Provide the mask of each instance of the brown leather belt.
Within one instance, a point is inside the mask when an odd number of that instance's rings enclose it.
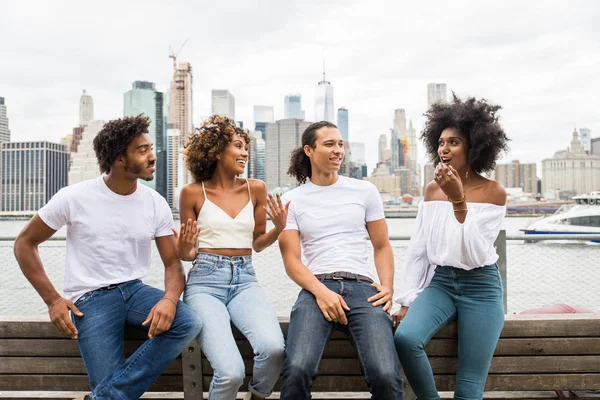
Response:
[[[315,277],[320,280],[340,280],[345,279],[350,280],[365,281],[369,283],[373,283],[373,280],[369,277],[358,274],[348,272],[340,271],[341,272],[336,272],[324,274],[315,274]]]

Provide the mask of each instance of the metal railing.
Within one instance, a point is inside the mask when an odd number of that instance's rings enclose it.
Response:
[[[596,312],[600,311],[600,260],[600,245],[589,242],[600,239],[600,235],[563,235],[550,237],[546,235],[507,235],[503,230],[495,243],[500,258],[497,263],[501,272],[505,290],[504,305],[507,312],[512,313],[553,304],[566,304],[579,306]],[[21,272],[13,254],[14,237],[0,237],[0,272],[1,276],[0,303],[0,315],[11,316],[36,316],[47,314],[45,305]],[[265,289],[279,316],[288,316],[300,289],[286,274],[277,244],[252,256],[259,281]],[[40,252],[47,274],[58,289],[62,289],[66,251],[65,238],[53,238],[40,246]],[[410,236],[391,236],[390,240],[393,248],[396,268],[396,283],[403,274],[405,257]],[[151,271],[145,281],[156,287],[163,288],[163,267],[157,250],[153,245]],[[373,254],[369,251],[369,261],[373,266]],[[192,263],[183,263],[187,272]]]

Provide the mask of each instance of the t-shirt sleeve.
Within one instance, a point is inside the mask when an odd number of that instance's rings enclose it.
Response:
[[[284,230],[295,230],[299,231],[299,229],[296,217],[295,206],[294,202],[292,202],[288,208],[288,212],[286,224]],[[286,205],[285,204],[291,200],[289,199],[284,196],[282,199],[282,204]]]
[[[56,193],[37,213],[44,223],[54,230],[58,230],[70,221],[70,211],[68,199],[67,188],[63,188]]]
[[[369,183],[366,192],[366,213],[365,218],[366,222],[376,221],[377,220],[384,219],[385,217],[382,200],[378,190],[373,184]]]
[[[166,201],[163,197],[160,197],[157,213],[157,224],[156,228],[155,237],[160,237],[173,235],[173,231],[171,229],[173,226],[173,219],[171,210]]]

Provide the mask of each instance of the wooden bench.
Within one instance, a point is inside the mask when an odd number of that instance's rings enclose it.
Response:
[[[567,398],[570,389],[581,398],[600,398],[600,315],[575,314],[571,315],[530,315],[508,316],[491,367],[486,387],[486,398],[495,399],[536,398],[558,398],[554,390],[564,390]],[[75,341],[64,337],[48,321],[17,320],[12,318],[0,320],[0,398],[21,399],[68,399],[88,390],[88,379]],[[344,335],[336,333],[326,348],[319,370],[320,374],[313,386],[313,399],[349,399],[370,398],[354,350]],[[202,390],[208,388],[212,375],[212,370],[207,360],[201,356],[197,343],[193,342],[163,374],[143,398],[162,399],[199,399],[207,396]],[[451,324],[439,332],[427,347],[437,383],[443,398],[452,398],[457,349],[456,326]],[[246,363],[247,378],[242,390],[250,379],[253,353],[248,342],[236,331],[239,348]],[[144,333],[131,330],[126,333],[126,354],[131,354],[145,338]],[[288,325],[287,320],[281,320],[281,326],[285,335]],[[413,398],[407,386],[405,399]],[[277,392],[271,398],[279,398]]]

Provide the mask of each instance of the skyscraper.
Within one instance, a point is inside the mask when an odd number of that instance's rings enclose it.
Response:
[[[68,174],[68,186],[85,180],[94,178],[101,175],[95,153],[93,149],[93,140],[95,137],[105,125],[105,121],[93,120],[87,122],[87,126],[80,128],[81,132],[80,139],[77,143],[77,151],[71,153],[71,163]]]
[[[85,126],[90,121],[94,119],[93,99],[92,96],[86,94],[86,90],[83,90],[83,93],[80,98],[79,121],[79,126]]]
[[[248,175],[249,178],[262,180],[264,182],[266,178],[265,174],[266,152],[266,143],[262,136],[262,132],[256,131],[251,136],[251,140],[249,148]]]
[[[391,172],[393,173],[395,169],[406,166],[401,161],[401,157],[403,160],[403,155],[399,152],[401,147],[400,146],[400,141],[404,140],[406,143],[407,135],[406,128],[406,124],[405,109],[395,109],[394,114],[393,127],[391,131],[391,142],[390,146],[392,154],[391,165]]]
[[[447,85],[444,83],[429,83],[427,86],[428,99],[427,108],[428,108],[433,104],[437,102],[447,102]]]
[[[39,142],[6,142],[0,144],[0,174],[1,212],[33,212],[39,210],[58,190],[67,185],[67,175],[68,155],[66,146],[56,143],[43,141]]]
[[[383,134],[381,134],[379,138],[378,147],[378,162],[383,162],[387,161],[386,156],[386,149],[388,149],[388,142],[387,135]]]
[[[265,138],[266,126],[269,123],[274,123],[274,108],[271,106],[260,106],[254,105],[254,111],[255,131],[261,132],[261,136],[263,139]]]
[[[579,136],[581,143],[583,146],[585,151],[589,154],[591,153],[591,130],[588,128],[580,128],[579,131]]]
[[[5,142],[10,142],[9,120],[7,116],[7,110],[4,97],[0,97],[0,143]]]
[[[172,130],[171,135],[167,134],[167,141],[174,141],[166,144],[167,152],[167,173],[166,182],[167,202],[173,209],[178,207],[177,193],[182,184],[185,184],[191,181],[191,176],[183,164],[183,159],[182,154],[184,147],[193,128],[193,81],[192,68],[190,62],[178,63],[173,82],[170,84],[167,115],[167,130]]]
[[[124,116],[135,116],[142,114],[150,118],[149,135],[151,140],[154,144],[154,152],[157,158],[155,178],[151,181],[140,180],[142,183],[149,187],[158,191],[162,196],[166,198],[166,165],[167,164],[165,143],[166,139],[163,112],[164,106],[163,93],[155,91],[155,83],[144,81],[135,81],[132,85],[132,89],[124,93]]]
[[[337,112],[337,125],[340,132],[341,132],[342,138],[345,142],[349,142],[349,120],[348,109],[344,107],[340,107]]]
[[[212,90],[212,114],[222,115],[230,118],[235,121],[235,99],[233,95],[227,90]]]
[[[304,119],[305,117],[304,112],[301,105],[301,94],[287,94],[284,99],[284,119],[290,119],[294,118],[299,119]]]
[[[267,190],[270,191],[278,187],[285,187],[292,188],[296,186],[296,180],[288,175],[287,171],[289,167],[290,157],[292,150],[301,145],[301,135],[311,122],[295,119],[283,119],[267,125],[266,130],[266,178]]]
[[[334,123],[334,97],[333,88],[330,82],[326,80],[325,71],[325,67],[323,70],[323,79],[317,85],[315,89],[315,121],[328,121]]]

